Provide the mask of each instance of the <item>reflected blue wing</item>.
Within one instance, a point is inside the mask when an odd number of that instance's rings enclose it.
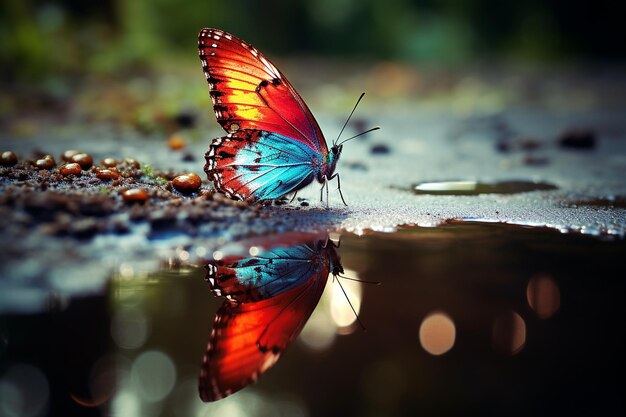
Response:
[[[298,286],[305,282],[312,276],[323,270],[328,274],[328,262],[324,257],[324,251],[316,250],[315,244],[303,244],[284,248],[278,248],[262,252],[257,256],[236,260],[228,259],[210,262],[207,266],[207,280],[211,285],[213,292],[219,296],[225,296],[232,300],[243,302],[249,302],[261,300],[273,297]]]

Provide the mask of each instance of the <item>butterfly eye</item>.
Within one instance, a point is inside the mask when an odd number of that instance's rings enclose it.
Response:
[[[333,155],[337,155],[339,151],[339,148],[336,146],[332,146],[331,149],[331,151]]]

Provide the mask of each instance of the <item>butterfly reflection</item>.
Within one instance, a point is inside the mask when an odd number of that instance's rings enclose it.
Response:
[[[216,314],[210,340],[201,367],[199,382],[200,397],[206,402],[218,400],[238,391],[257,380],[260,375],[273,366],[286,348],[297,338],[319,301],[330,273],[336,276],[343,272],[333,241],[326,239],[263,251],[257,255],[246,258],[227,258],[207,264],[207,279],[214,294],[226,298]]]

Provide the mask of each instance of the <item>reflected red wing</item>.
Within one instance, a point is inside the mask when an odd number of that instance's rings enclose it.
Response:
[[[253,382],[276,362],[282,353],[298,336],[319,301],[328,277],[328,267],[300,286],[271,298],[256,302],[239,304],[226,300],[217,313],[206,354],[203,359],[199,382],[200,397],[206,402],[220,399],[240,390]]]
[[[327,154],[327,146],[318,124],[310,111],[295,89],[276,67],[262,54],[257,49],[238,38],[221,30],[204,28],[200,31],[198,40],[199,54],[208,83],[216,117],[221,126],[229,133],[242,129],[253,129],[277,133],[298,140],[322,154]]]

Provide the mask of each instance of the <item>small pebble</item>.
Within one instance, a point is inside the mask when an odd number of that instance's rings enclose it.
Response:
[[[117,162],[115,159],[111,158],[106,158],[101,161],[101,165],[105,167],[109,168],[117,166]]]
[[[186,147],[186,143],[185,139],[182,136],[178,135],[173,135],[171,136],[170,136],[167,143],[168,143],[168,147],[173,150],[180,150]]]
[[[588,149],[593,149],[596,144],[596,139],[595,134],[592,130],[588,129],[571,129],[564,132],[559,136],[558,141],[560,146],[566,148],[583,150]]]
[[[525,165],[534,166],[544,166],[549,164],[549,160],[547,157],[541,156],[530,155],[526,155],[523,160],[523,161]]]
[[[541,147],[541,142],[538,140],[534,138],[529,137],[527,138],[521,138],[516,141],[520,149],[528,151],[535,150]]]
[[[96,171],[96,177],[102,180],[110,180],[119,178],[120,174],[115,168],[109,168],[111,169],[105,168],[107,169],[100,169]]]
[[[195,124],[196,119],[194,114],[190,112],[182,112],[177,115],[176,114],[175,120],[178,125],[182,128],[192,128]]]
[[[126,158],[124,161],[125,163],[131,167],[136,169],[140,169],[141,165],[137,160],[130,158]]]
[[[125,202],[145,202],[149,198],[148,194],[144,189],[140,188],[133,188],[122,192],[122,196]]]
[[[90,155],[86,153],[79,153],[77,154],[76,154],[71,157],[71,161],[77,163],[84,169],[89,169],[93,164],[93,157]]]
[[[3,151],[0,157],[0,165],[5,166],[12,166],[16,164],[18,160],[16,155],[14,152],[10,151]]]
[[[75,162],[73,161],[72,161],[72,157],[76,155],[81,153],[80,151],[76,150],[66,150],[66,151],[62,153],[61,158],[63,161],[70,162]]]
[[[370,151],[372,154],[376,154],[380,155],[385,154],[389,154],[390,152],[390,150],[388,146],[382,144],[378,144],[371,147]]]
[[[185,193],[190,193],[195,191],[199,189],[201,185],[201,178],[197,174],[193,173],[190,173],[176,176],[172,181],[175,188],[179,191]]]
[[[40,169],[46,169],[46,170],[54,168],[56,166],[56,162],[52,156],[50,155],[45,155],[43,158],[39,159],[35,162],[35,166]]]
[[[77,163],[68,163],[60,168],[59,172],[64,176],[73,175],[79,175],[81,172],[81,166]]]
[[[508,141],[503,140],[496,142],[496,150],[503,153],[508,152],[511,150],[511,146]]]

